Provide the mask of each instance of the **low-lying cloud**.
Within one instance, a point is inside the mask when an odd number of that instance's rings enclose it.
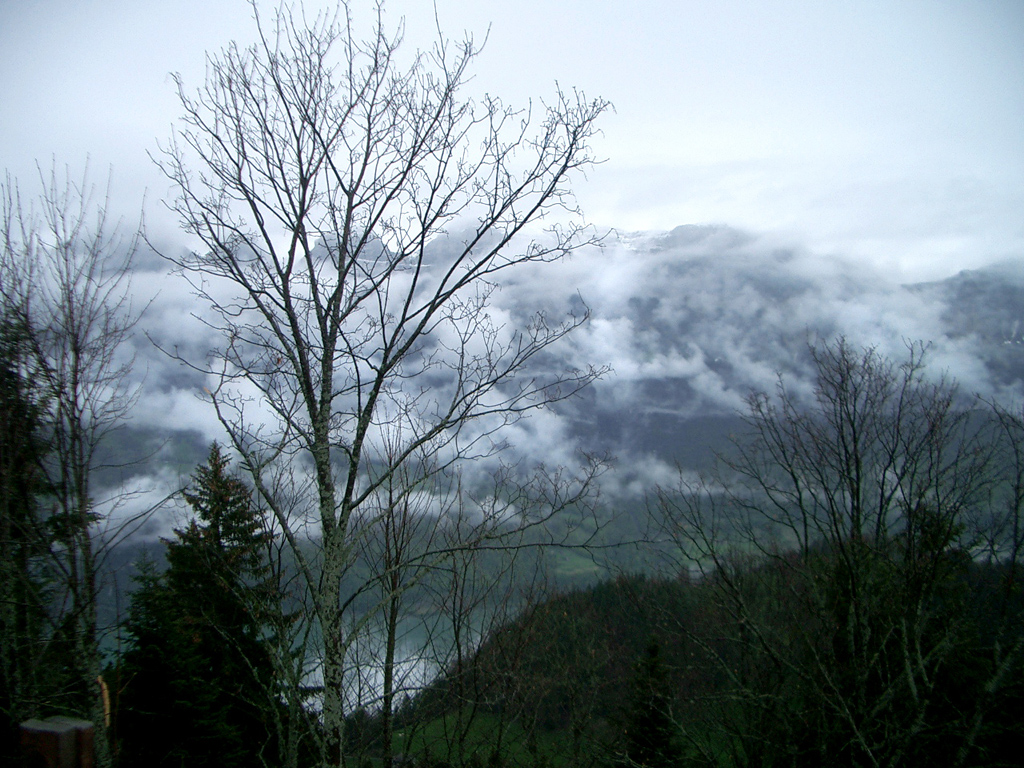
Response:
[[[911,340],[927,343],[932,371],[956,377],[964,391],[990,397],[1020,395],[1024,314],[1024,262],[1010,262],[996,269],[961,275],[939,283],[904,285],[874,266],[817,254],[797,245],[720,226],[683,226],[666,233],[609,233],[602,246],[582,249],[560,263],[528,265],[513,272],[492,296],[492,319],[508,328],[524,324],[534,312],[544,312],[551,322],[587,308],[591,319],[546,356],[532,376],[588,366],[609,367],[609,372],[582,396],[517,423],[502,435],[508,446],[507,462],[571,464],[578,448],[605,450],[618,456],[621,476],[609,475],[607,483],[634,492],[648,480],[663,480],[674,456],[672,443],[688,441],[687,425],[704,418],[705,437],[715,431],[705,420],[736,414],[752,390],[773,390],[780,374],[795,393],[809,394],[812,384],[807,344],[842,335],[855,345],[876,347],[881,354],[902,358]],[[221,434],[208,405],[203,404],[204,377],[154,350],[139,346],[138,355],[148,374],[135,422],[153,431],[191,430],[209,441]],[[204,310],[183,283],[153,275],[142,283],[161,287],[144,321],[149,335],[162,347],[201,359],[222,340],[200,320]]]

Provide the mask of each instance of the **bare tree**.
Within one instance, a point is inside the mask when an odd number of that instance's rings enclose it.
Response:
[[[310,682],[309,671],[316,667],[314,634],[317,625],[302,619],[311,603],[309,584],[296,569],[294,555],[275,524],[273,516],[263,516],[267,544],[266,557],[270,576],[269,580],[277,594],[267,594],[271,604],[254,605],[253,610],[269,616],[269,634],[266,645],[275,672],[271,684],[265,692],[267,708],[275,715],[274,724],[278,749],[276,764],[288,768],[297,768],[301,759],[315,753],[320,731],[317,724],[314,704],[318,691]]]
[[[444,475],[467,459],[489,457],[501,449],[500,429],[529,411],[568,396],[599,374],[592,369],[544,375],[543,353],[586,319],[579,315],[554,324],[540,314],[518,329],[495,319],[488,306],[502,273],[519,265],[556,260],[595,240],[582,228],[569,189],[570,179],[594,162],[588,145],[607,103],[560,91],[535,126],[531,110],[515,112],[489,96],[478,102],[462,96],[477,49],[472,42],[439,41],[431,51],[400,59],[401,34],[388,34],[381,9],[365,42],[356,35],[347,3],[332,14],[307,15],[284,5],[268,23],[255,8],[258,42],[245,50],[234,45],[209,58],[207,81],[194,97],[178,82],[185,124],[157,161],[180,191],[172,206],[203,246],[176,262],[214,309],[209,321],[225,339],[202,368],[211,376],[212,401],[266,506],[273,511],[310,586],[323,641],[325,764],[340,764],[342,758],[344,662],[352,637],[345,629],[343,584],[354,559],[353,541],[359,511],[383,494],[402,466]],[[267,480],[281,461],[302,469],[286,496],[308,500],[300,520]],[[313,533],[319,546],[314,559],[299,544],[304,533]],[[531,240],[531,226],[550,221],[546,236]],[[464,237],[448,236],[448,228],[466,228]]]
[[[748,432],[740,438],[714,478],[660,491],[656,508],[677,568],[703,575],[699,587],[710,612],[702,628],[688,630],[725,683],[713,692],[720,706],[702,727],[685,729],[691,743],[709,759],[725,744],[738,764],[818,764],[842,761],[873,766],[967,759],[978,733],[960,714],[976,701],[954,682],[957,666],[976,651],[974,607],[982,592],[967,598],[973,557],[979,550],[987,505],[997,479],[991,422],[965,406],[953,384],[926,376],[923,347],[911,344],[906,360],[896,364],[872,350],[857,350],[842,339],[811,349],[816,377],[813,398],[802,398],[780,381],[776,394],[756,393],[749,398]],[[1003,687],[1010,676],[996,664],[979,673],[982,687]]]
[[[345,603],[350,605],[361,597],[380,607],[380,615],[370,644],[382,650],[382,655],[361,667],[375,676],[379,673],[379,687],[374,680],[370,699],[357,702],[361,706],[380,706],[381,753],[387,765],[393,757],[395,696],[401,692],[414,694],[422,682],[407,679],[414,669],[422,672],[425,662],[421,651],[416,653],[416,643],[400,625],[406,603],[417,598],[417,593],[439,565],[444,525],[454,503],[452,489],[444,485],[443,477],[428,469],[433,457],[427,455],[416,461],[398,465],[381,486],[375,498],[360,509],[356,548],[358,559],[370,575]],[[385,453],[392,460],[403,444],[393,441]],[[398,648],[404,638],[406,648]]]
[[[524,653],[530,639],[513,627],[550,594],[544,547],[538,547],[532,526],[508,527],[505,522],[510,514],[524,514],[553,524],[566,509],[580,505],[577,493],[562,498],[534,490],[509,496],[508,489],[516,485],[500,472],[482,498],[462,487],[453,497],[453,505],[439,534],[441,557],[434,561],[424,596],[429,618],[427,657],[439,674],[431,681],[429,690],[416,702],[422,722],[404,713],[405,739],[444,763],[464,767],[482,759],[507,758],[515,741],[530,748],[536,737],[535,700],[524,706],[522,679],[529,677]],[[534,479],[556,493],[565,488],[560,479]],[[433,742],[418,727],[426,722],[432,724]]]
[[[988,404],[995,419],[993,443],[997,448],[997,475],[999,482],[995,488],[988,515],[981,517],[978,529],[972,533],[978,543],[975,556],[978,561],[986,563],[994,576],[986,586],[994,593],[991,608],[983,614],[989,639],[984,684],[969,715],[967,733],[957,752],[957,765],[963,765],[974,756],[973,751],[992,715],[1005,707],[1004,695],[1016,685],[1024,672],[1024,605],[1020,598],[1021,567],[1024,550],[1024,407],[1011,408],[994,401]]]
[[[40,172],[42,192],[25,204],[16,185],[9,178],[3,189],[4,218],[4,306],[21,319],[38,389],[45,393],[48,454],[42,466],[55,510],[47,522],[55,536],[51,560],[60,572],[60,592],[50,614],[64,618],[73,638],[74,664],[83,689],[89,691],[87,714],[97,728],[96,748],[100,765],[110,764],[101,681],[101,661],[97,631],[97,576],[105,544],[97,536],[102,510],[117,500],[95,498],[94,480],[100,445],[125,421],[140,392],[129,376],[134,361],[125,348],[137,320],[129,294],[130,267],[138,242],[137,236],[122,237],[119,226],[107,220],[107,206],[86,178],[77,184],[67,170],[62,179],[54,167],[47,176]]]

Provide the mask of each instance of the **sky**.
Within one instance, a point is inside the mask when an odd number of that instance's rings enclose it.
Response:
[[[591,222],[624,231],[667,230],[681,224],[721,224],[786,240],[821,257],[861,261],[899,280],[939,279],[963,269],[1024,255],[1024,2],[1013,0],[842,1],[640,0],[435,0],[389,0],[385,24],[404,22],[409,49],[430,47],[440,27],[448,37],[487,40],[471,87],[519,106],[553,96],[556,83],[613,102],[594,148],[606,160],[575,185],[578,199]],[[111,206],[129,221],[143,205],[150,230],[173,233],[175,224],[159,203],[169,192],[148,156],[168,137],[179,112],[170,72],[180,73],[188,90],[202,84],[205,52],[252,39],[251,9],[244,0],[0,0],[0,166],[24,184],[35,181],[35,163],[89,167],[94,181],[112,173]],[[366,20],[369,3],[355,2],[357,24]]]

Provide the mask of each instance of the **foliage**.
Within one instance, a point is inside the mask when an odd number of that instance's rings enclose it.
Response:
[[[721,759],[723,749],[737,765],[906,764],[964,764],[988,753],[981,724],[995,711],[991,705],[1019,685],[1022,659],[1020,614],[1002,606],[998,643],[980,641],[984,628],[972,611],[991,600],[992,591],[973,588],[982,572],[1001,581],[1019,567],[1015,562],[984,566],[974,561],[992,521],[986,510],[1000,486],[998,456],[1008,447],[992,432],[993,418],[965,409],[954,384],[926,376],[922,346],[912,345],[906,360],[895,364],[869,349],[858,351],[841,340],[811,349],[818,380],[812,399],[803,400],[781,382],[774,396],[758,392],[749,399],[748,434],[722,462],[718,474],[697,484],[685,481],[658,496],[660,521],[674,566],[702,573],[710,621],[698,631],[686,630],[725,683],[706,703],[707,729],[683,732],[709,763]],[[973,684],[965,686],[964,668],[973,668]]]
[[[1014,715],[1024,689],[1024,599],[1020,593],[1024,467],[1024,416],[1002,408],[970,407],[953,384],[926,371],[922,346],[911,345],[907,360],[897,363],[839,341],[811,350],[819,381],[811,398],[780,385],[776,395],[753,394],[746,431],[714,476],[662,490],[651,512],[663,536],[657,546],[674,579],[619,579],[535,605],[485,639],[469,664],[448,672],[409,705],[445,718],[460,704],[453,692],[471,690],[475,702],[500,723],[518,723],[527,743],[539,733],[557,733],[557,759],[581,765],[588,759],[573,749],[575,722],[587,722],[585,741],[624,764],[687,763],[713,765],[1012,764],[1021,726]],[[614,741],[614,701],[632,686],[634,698],[623,718],[625,740]],[[655,637],[660,653],[643,656],[642,638]],[[643,657],[635,676],[623,661]]]
[[[167,543],[167,571],[159,575],[151,563],[142,565],[126,625],[129,644],[123,662],[124,691],[120,703],[119,732],[122,744],[122,761],[128,765],[247,765],[277,761],[273,710],[278,706],[275,681],[264,634],[276,599],[265,560],[268,536],[245,484],[228,473],[228,460],[215,443],[206,462],[196,472],[193,489],[184,495],[196,516]]]
[[[664,650],[664,663],[654,674],[664,674],[664,703],[676,706],[701,684],[701,671],[689,663],[692,649],[684,638],[665,629],[673,626],[666,616],[682,622],[698,615],[695,587],[685,581],[625,576],[527,604],[517,616],[494,630],[463,665],[453,665],[421,693],[406,701],[395,717],[402,732],[413,737],[411,753],[416,757],[427,751],[435,758],[460,766],[450,742],[459,736],[454,720],[460,706],[479,710],[475,719],[469,719],[469,755],[495,749],[502,762],[512,765],[596,765],[623,753],[622,737],[643,698],[636,662],[643,660],[651,640]],[[635,691],[635,699],[623,696],[624,691]]]
[[[0,758],[13,759],[16,742],[16,724],[31,717],[55,712],[74,703],[68,696],[70,682],[62,671],[55,654],[63,649],[59,630],[50,619],[52,592],[59,576],[49,555],[54,533],[48,526],[45,506],[47,486],[42,466],[47,456],[45,393],[33,385],[25,319],[7,308],[0,322],[0,711],[3,731]]]
[[[669,684],[657,640],[650,640],[645,652],[637,664],[633,685],[631,705],[624,734],[623,765],[635,768],[676,768],[681,758],[681,752],[677,743],[677,727],[672,718],[671,711],[673,695]]]

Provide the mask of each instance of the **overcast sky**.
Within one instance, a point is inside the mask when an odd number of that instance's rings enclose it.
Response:
[[[858,2],[719,0],[436,0],[439,24],[450,37],[490,35],[473,85],[516,104],[551,95],[556,82],[614,102],[597,149],[608,160],[576,188],[591,221],[627,230],[666,229],[686,223],[720,223],[788,238],[816,253],[869,260],[901,279],[928,279],[1024,253],[1024,3],[1019,0],[862,0]],[[179,115],[169,72],[181,72],[188,87],[201,84],[205,51],[252,38],[251,12],[245,0],[0,0],[0,165],[23,181],[33,178],[35,160],[81,166],[87,154],[96,178],[112,167],[115,205],[129,215],[148,188],[147,217],[153,226],[169,226],[158,203],[168,190],[146,158]],[[434,11],[425,0],[390,0],[387,15],[393,24],[405,15],[410,46],[430,44]]]

